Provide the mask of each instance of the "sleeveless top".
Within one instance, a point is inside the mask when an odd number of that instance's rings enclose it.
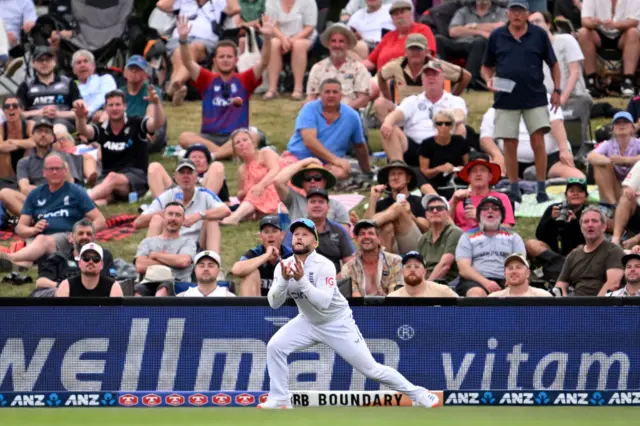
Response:
[[[11,159],[11,164],[13,168],[14,172],[17,172],[17,164],[20,159],[24,157],[25,151],[24,149],[18,149],[10,153]],[[27,128],[27,122],[23,118],[22,123],[22,139],[28,139]],[[8,136],[8,125],[7,121],[2,123],[3,129],[3,133],[5,140],[10,139]]]
[[[95,289],[89,290],[81,283],[81,274],[68,279],[69,285],[69,297],[110,297],[111,288],[116,281],[112,278],[107,276],[101,275],[98,284]]]

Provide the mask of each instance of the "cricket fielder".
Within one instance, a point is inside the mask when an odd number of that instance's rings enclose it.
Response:
[[[267,345],[267,366],[270,378],[270,391],[267,401],[257,407],[265,409],[293,409],[290,399],[288,384],[288,365],[287,358],[290,353],[310,347],[318,343],[325,343],[352,366],[367,377],[378,381],[396,391],[401,392],[427,408],[437,405],[439,398],[425,389],[414,385],[394,369],[376,362],[369,350],[352,316],[352,312],[347,302],[338,289],[336,283],[336,271],[332,262],[315,251],[318,241],[318,235],[314,223],[308,219],[298,219],[291,224],[293,257],[283,260],[276,266],[273,284],[267,296],[271,307],[277,309],[284,303],[288,294],[293,298],[299,309],[299,314],[276,332]]]

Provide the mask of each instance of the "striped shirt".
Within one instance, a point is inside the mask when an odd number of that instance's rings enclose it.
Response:
[[[472,263],[472,267],[479,273],[486,278],[504,279],[504,261],[509,254],[518,253],[526,256],[526,252],[524,243],[521,237],[514,232],[505,228],[501,228],[494,236],[489,236],[480,230],[480,228],[473,228],[462,235],[458,243],[455,256],[457,261],[461,259],[470,259]]]

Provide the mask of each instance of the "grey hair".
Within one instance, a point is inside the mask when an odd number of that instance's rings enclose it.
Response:
[[[590,205],[586,207],[585,207],[581,213],[580,224],[582,224],[582,218],[583,220],[585,214],[589,212],[594,212],[598,214],[600,218],[601,223],[604,224],[606,223],[606,216],[604,212],[601,209],[594,205]]]
[[[327,84],[337,84],[340,88],[342,91],[342,85],[340,81],[338,79],[334,78],[328,78],[324,80],[323,80],[319,87],[319,92],[322,92],[324,88]]]
[[[65,157],[59,152],[55,151],[52,151],[45,156],[44,161],[45,163],[47,159],[51,157],[56,157],[60,159],[63,163],[65,168],[67,168],[67,165]]]
[[[76,62],[79,58],[84,57],[88,59],[92,64],[95,64],[95,58],[93,54],[93,53],[88,50],[84,49],[82,49],[75,52],[72,57],[72,65],[75,65]]]
[[[454,124],[456,120],[452,109],[440,109],[435,112],[433,116],[433,118],[434,122],[437,117],[444,117],[451,121]]]
[[[96,234],[96,229],[94,224],[88,218],[84,218],[74,223],[72,230],[72,232],[74,235],[78,228],[83,227],[89,227],[91,228],[94,235]]]

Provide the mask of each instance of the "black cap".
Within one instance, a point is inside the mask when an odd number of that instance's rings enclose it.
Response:
[[[40,127],[47,127],[53,130],[54,126],[52,122],[48,118],[44,117],[37,117],[34,119],[34,123],[33,130]]]
[[[259,223],[259,228],[261,232],[265,226],[271,226],[279,230],[282,230],[279,219],[277,216],[266,216],[261,219]]]
[[[633,259],[637,259],[640,260],[640,254],[638,253],[630,253],[623,256],[622,259],[623,266],[627,266],[626,265],[629,261]]]
[[[374,228],[378,229],[378,227],[375,221],[373,220],[365,219],[361,219],[354,225],[353,232],[353,236],[357,236],[360,230],[363,229],[370,228]]]
[[[50,47],[46,46],[39,46],[35,48],[33,56],[33,60],[37,60],[41,57],[45,55],[47,55],[53,58],[55,56],[53,51]]]
[[[321,196],[327,200],[328,202],[329,200],[329,195],[327,191],[323,189],[319,188],[314,188],[310,190],[309,190],[306,196],[307,200],[314,196]]]
[[[584,192],[588,194],[587,178],[568,178],[565,192],[572,186],[577,186],[581,188]]]
[[[415,251],[408,251],[402,258],[402,265],[404,265],[411,259],[415,259],[419,260],[424,266],[424,259],[422,255],[419,252]]]
[[[476,208],[476,220],[480,223],[480,213],[483,206],[490,203],[495,205],[499,207],[501,214],[501,223],[504,222],[506,214],[506,210],[501,200],[495,196],[490,195],[483,198],[480,202]]]
[[[199,151],[203,153],[206,157],[208,163],[211,163],[212,159],[211,157],[211,153],[207,147],[203,144],[192,144],[194,145],[189,146],[186,150],[183,158],[188,159],[190,154],[195,151]]]

